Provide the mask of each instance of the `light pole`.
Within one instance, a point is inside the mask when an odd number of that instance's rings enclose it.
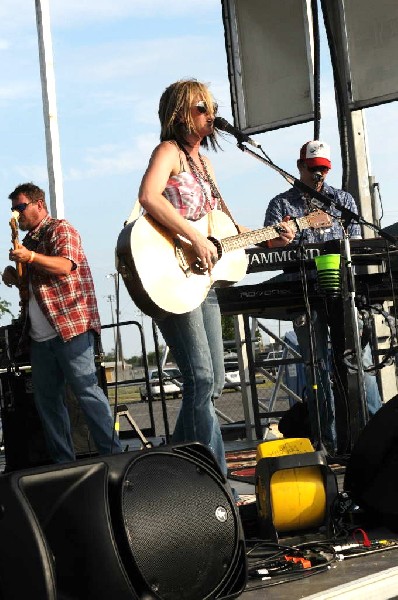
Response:
[[[114,342],[115,350],[116,352],[116,343],[117,343],[115,326],[114,317],[113,304],[114,296],[110,295],[108,295],[107,297],[109,304],[110,302],[111,310],[111,316],[113,333],[114,337]]]
[[[117,273],[111,273],[105,277],[114,279],[115,293],[116,305],[115,312],[117,319],[116,326],[115,330],[115,323],[114,318],[113,307],[112,302],[113,296],[109,295],[108,298],[111,305],[112,319],[112,324],[114,328],[115,350],[115,354],[118,354],[121,362],[122,370],[126,369],[125,368],[124,359],[122,347],[122,342],[120,332],[118,325],[120,312],[118,309],[118,297],[119,299],[118,290],[118,277]],[[116,351],[117,347],[119,349],[118,353]]]

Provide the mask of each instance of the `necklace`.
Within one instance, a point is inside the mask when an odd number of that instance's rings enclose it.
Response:
[[[213,197],[218,199],[222,198],[216,186],[209,173],[203,157],[199,153],[199,159],[204,173],[201,172],[191,156],[183,149],[189,166],[191,171],[198,183],[202,191],[205,202],[206,205],[211,208],[211,204],[204,183],[208,183]]]
[[[210,187],[213,197],[217,198],[221,197],[216,185],[211,177],[209,173],[205,162],[202,156],[199,153],[199,159],[203,170],[205,175],[205,180],[209,183]],[[198,173],[202,176],[200,172]]]
[[[208,183],[213,197],[217,199],[218,208],[228,215],[231,220],[239,232],[239,228],[231,214],[220,193],[215,183],[212,179],[209,173],[205,162],[199,152],[198,155],[204,173],[202,173],[192,158],[183,146],[179,144],[179,147],[184,153],[191,171],[201,188],[206,205],[212,210],[206,190],[204,186],[204,182]]]

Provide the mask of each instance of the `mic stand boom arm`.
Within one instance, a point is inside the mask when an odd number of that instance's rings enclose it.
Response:
[[[312,198],[317,200],[321,203],[329,208],[333,206],[341,212],[341,217],[346,227],[352,220],[371,229],[378,233],[379,236],[396,245],[396,238],[381,230],[381,228],[366,220],[358,214],[348,209],[339,203],[332,200],[324,194],[315,190],[279,167],[266,157],[261,156],[254,151],[250,149],[242,143],[237,143],[238,147],[243,151],[248,153],[276,171],[291,185],[298,188],[304,193],[308,194]],[[317,203],[318,208],[324,208],[324,206],[319,206]]]

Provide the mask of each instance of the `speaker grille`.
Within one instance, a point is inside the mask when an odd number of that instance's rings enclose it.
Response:
[[[216,598],[218,589],[225,587],[225,581],[236,568],[238,545],[237,533],[239,529],[233,500],[216,478],[209,474],[209,470],[183,457],[167,453],[143,454],[128,467],[122,486],[122,508],[125,530],[133,559],[148,586],[162,599],[204,600],[210,596]]]

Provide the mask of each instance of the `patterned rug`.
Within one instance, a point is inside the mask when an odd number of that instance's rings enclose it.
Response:
[[[226,458],[228,470],[228,478],[252,484],[255,485],[256,449],[249,449],[251,450],[235,451],[230,451],[226,452]]]

